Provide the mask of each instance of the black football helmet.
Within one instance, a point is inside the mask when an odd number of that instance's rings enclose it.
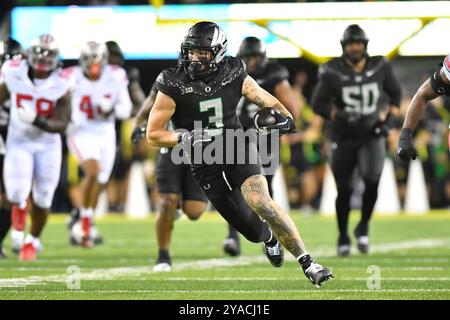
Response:
[[[204,77],[216,71],[224,58],[227,50],[227,39],[224,32],[216,23],[205,21],[196,24],[190,28],[181,45],[181,61],[185,71],[192,80]],[[189,53],[193,50],[205,51],[210,52],[210,58],[201,58],[197,60],[193,60]]]
[[[23,49],[18,41],[14,40],[13,38],[9,37],[8,39],[4,41],[0,41],[0,66],[7,60],[13,59],[14,58],[23,56]]]
[[[251,36],[249,37],[244,38],[240,45],[237,55],[238,56],[236,57],[243,58],[250,56],[260,56],[264,58],[265,59],[267,58],[266,53],[266,49],[264,43],[259,39],[255,37]]]
[[[253,73],[256,70],[265,66],[268,60],[264,43],[259,39],[255,37],[251,36],[245,38],[241,43],[238,52],[236,56],[244,60],[247,65],[249,73]]]
[[[349,59],[351,62],[356,63],[367,55],[367,48],[369,40],[364,30],[360,26],[356,24],[352,24],[346,28],[340,41],[342,48],[344,57]],[[351,43],[354,42],[362,42],[365,48],[362,56],[354,56],[347,53],[345,48],[347,44]]]
[[[114,64],[116,64],[122,66],[124,65],[124,56],[122,50],[117,42],[113,41],[108,41],[105,43],[109,56],[109,63]]]

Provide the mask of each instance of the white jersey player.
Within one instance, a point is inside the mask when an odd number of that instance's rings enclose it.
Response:
[[[82,206],[80,210],[81,225],[83,236],[80,244],[85,247],[93,246],[92,236],[90,233],[94,211],[96,207],[100,191],[108,181],[114,164],[116,148],[115,119],[125,119],[130,117],[132,105],[128,91],[128,81],[124,68],[107,64],[107,50],[105,45],[90,40],[82,49],[78,66],[71,68],[71,75],[74,82],[74,90],[72,98],[72,122],[73,130],[68,136],[68,145],[71,151],[76,155],[83,170],[84,175],[82,183]]]
[[[450,98],[450,54],[444,59],[443,63],[433,75],[423,83],[414,96],[408,107],[407,113],[399,139],[397,150],[398,155],[402,160],[406,161],[417,158],[417,151],[412,141],[412,134],[425,110],[428,101],[432,100],[439,96],[444,95]],[[450,132],[448,138],[449,149],[450,147]]]
[[[70,120],[70,78],[59,66],[58,56],[59,52],[54,39],[51,35],[42,35],[33,41],[27,52],[27,60],[11,60],[4,64],[1,71],[0,90],[0,104],[10,97],[11,104],[10,119],[6,147],[6,153],[3,174],[7,197],[12,206],[13,244],[13,250],[20,251],[20,259],[25,260],[35,260],[37,251],[40,247],[40,236],[46,223],[55,190],[60,177],[61,157],[62,150],[60,133],[64,132]],[[33,203],[30,232],[24,240],[24,234],[26,215],[26,203],[31,191]]]

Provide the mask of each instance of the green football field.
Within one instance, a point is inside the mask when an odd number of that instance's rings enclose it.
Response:
[[[238,258],[226,257],[222,251],[222,242],[226,233],[226,225],[217,214],[208,213],[195,223],[182,218],[176,222],[172,246],[173,271],[169,273],[155,273],[151,271],[157,254],[153,216],[143,220],[131,220],[117,216],[98,219],[98,225],[106,243],[93,249],[85,249],[68,246],[68,231],[65,224],[66,217],[61,215],[52,216],[43,237],[44,250],[36,262],[21,262],[9,251],[9,239],[4,246],[10,258],[0,261],[0,299],[253,299],[450,299],[450,214],[447,210],[420,216],[375,217],[372,226],[372,253],[367,256],[360,255],[354,250],[351,258],[335,258],[336,226],[334,217],[306,216],[293,211],[292,215],[298,225],[309,250],[318,262],[332,268],[336,278],[317,289],[305,278],[297,263],[287,254],[283,268],[273,268],[263,254],[261,246],[242,240],[243,248],[242,256]],[[356,226],[358,215],[352,214],[351,227]]]

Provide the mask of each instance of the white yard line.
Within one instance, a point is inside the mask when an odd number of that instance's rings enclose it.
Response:
[[[267,262],[267,258],[262,255],[260,256],[243,256],[236,258],[224,258],[212,259],[189,261],[176,264],[173,268],[174,271],[179,271],[193,269],[209,269],[217,267],[230,267],[243,266]],[[154,273],[151,266],[137,266],[133,267],[107,268],[96,269],[86,272],[81,272],[79,276],[81,280],[110,280],[122,277],[137,277],[143,274],[149,274]],[[450,247],[450,238],[444,239],[420,239],[408,241],[372,245],[371,253],[382,253],[403,250],[423,248]],[[0,279],[0,288],[13,287],[25,287],[31,285],[37,285],[49,282],[53,282],[66,283],[69,274],[58,274],[60,275],[38,276],[34,276],[15,278],[6,278]],[[335,248],[319,248],[313,251],[315,257],[330,257],[335,256]],[[287,255],[285,260],[294,261],[293,257]]]
[[[353,293],[403,293],[424,292],[437,293],[450,292],[450,289],[427,289],[421,288],[399,289],[380,289],[376,290],[366,289],[325,289],[321,288],[315,289],[286,290],[208,290],[9,290],[3,292],[14,293],[72,293],[70,294],[79,293],[134,293],[132,294],[141,293],[191,293],[189,294],[196,293],[309,293]]]

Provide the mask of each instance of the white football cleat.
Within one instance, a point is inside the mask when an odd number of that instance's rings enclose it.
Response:
[[[13,229],[11,233],[11,248],[14,253],[20,253],[22,247],[24,242],[25,235],[23,231],[18,231]]]
[[[154,266],[153,269],[154,272],[170,272],[171,270],[171,265],[169,263],[163,262],[161,263],[159,263]]]

